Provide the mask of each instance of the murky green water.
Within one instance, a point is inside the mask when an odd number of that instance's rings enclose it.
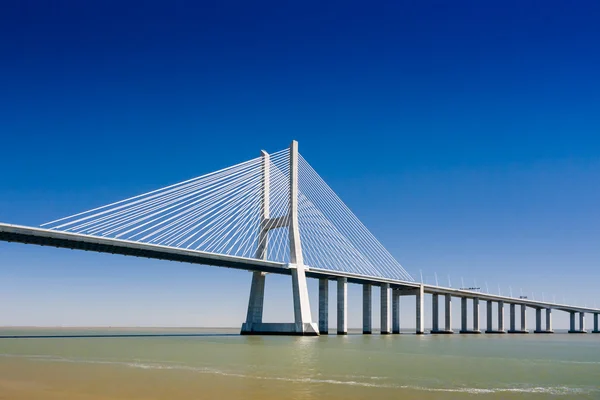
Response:
[[[351,334],[347,336],[295,337],[257,337],[237,336],[237,330],[89,330],[3,330],[0,335],[40,335],[201,333],[201,336],[58,338],[0,338],[0,393],[18,393],[19,387],[23,388],[23,398],[35,398],[45,393],[63,393],[58,398],[122,399],[129,398],[174,398],[199,399],[204,398],[283,399],[364,398],[375,396],[382,398],[460,399],[465,398],[578,398],[600,399],[600,335],[465,335],[419,336],[407,334],[386,336]]]

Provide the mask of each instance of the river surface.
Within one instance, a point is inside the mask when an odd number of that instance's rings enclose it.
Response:
[[[540,399],[545,398],[600,399],[600,335],[573,335],[557,333],[553,335],[418,335],[407,334],[382,336],[378,334],[310,337],[238,336],[238,329],[27,329],[0,329],[0,336],[99,335],[95,337],[0,338],[0,399],[84,399],[88,400],[183,399],[449,399]],[[164,334],[200,334],[196,336],[157,336]],[[115,337],[101,337],[104,335],[131,335]]]

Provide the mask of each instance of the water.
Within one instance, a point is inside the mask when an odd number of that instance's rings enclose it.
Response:
[[[1,329],[0,335],[131,335],[127,337],[0,338],[0,399],[87,399],[91,400],[156,399],[359,399],[376,397],[386,399],[440,399],[575,398],[600,399],[600,335],[461,335],[419,336],[407,334],[386,336],[351,334],[347,336],[295,337],[250,337],[237,335],[238,330],[174,329],[133,330],[113,329],[58,330],[26,329]],[[186,335],[199,332],[200,336],[134,336],[140,334],[173,334]]]

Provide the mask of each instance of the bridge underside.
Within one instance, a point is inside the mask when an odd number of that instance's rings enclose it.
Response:
[[[0,241],[12,242],[86,251],[114,254],[197,264],[208,265],[281,274],[290,274],[290,271],[285,268],[283,263],[255,260],[251,260],[230,256],[207,253],[199,251],[171,248],[149,244],[92,237],[34,228],[12,225],[0,224]]]
[[[102,238],[9,224],[0,223],[0,241],[28,244],[67,249],[89,251],[103,253],[188,263],[202,265],[232,268],[249,271],[256,271],[286,275],[291,275],[291,271],[284,263],[208,253],[200,251],[172,248],[150,244],[106,238]],[[398,288],[413,289],[420,285],[413,282],[400,282],[395,280],[376,277],[361,276],[333,271],[310,268],[305,271],[306,276],[315,279],[324,278],[335,280],[339,277],[346,277],[349,283],[359,284],[368,283],[376,286],[383,282],[387,282]]]

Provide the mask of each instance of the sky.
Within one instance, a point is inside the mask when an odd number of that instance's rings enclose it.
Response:
[[[261,148],[274,153],[298,139],[300,152],[391,253],[416,278],[433,284],[436,273],[441,284],[488,286],[491,292],[513,293],[589,306],[600,305],[600,188],[600,3],[592,0],[570,1],[456,1],[207,2],[25,1],[4,3],[0,15],[0,134],[3,168],[0,178],[0,218],[2,222],[33,226],[213,171],[259,156]],[[245,316],[250,280],[249,272],[0,242],[0,325],[77,326],[240,326]],[[267,276],[265,321],[291,321],[292,309],[289,277]],[[349,325],[360,326],[360,286],[349,286]],[[414,326],[414,299],[402,303],[403,326]],[[311,305],[316,319],[316,282],[310,280]],[[567,316],[557,312],[554,320],[557,328],[567,327]],[[329,324],[336,325],[333,307]]]

